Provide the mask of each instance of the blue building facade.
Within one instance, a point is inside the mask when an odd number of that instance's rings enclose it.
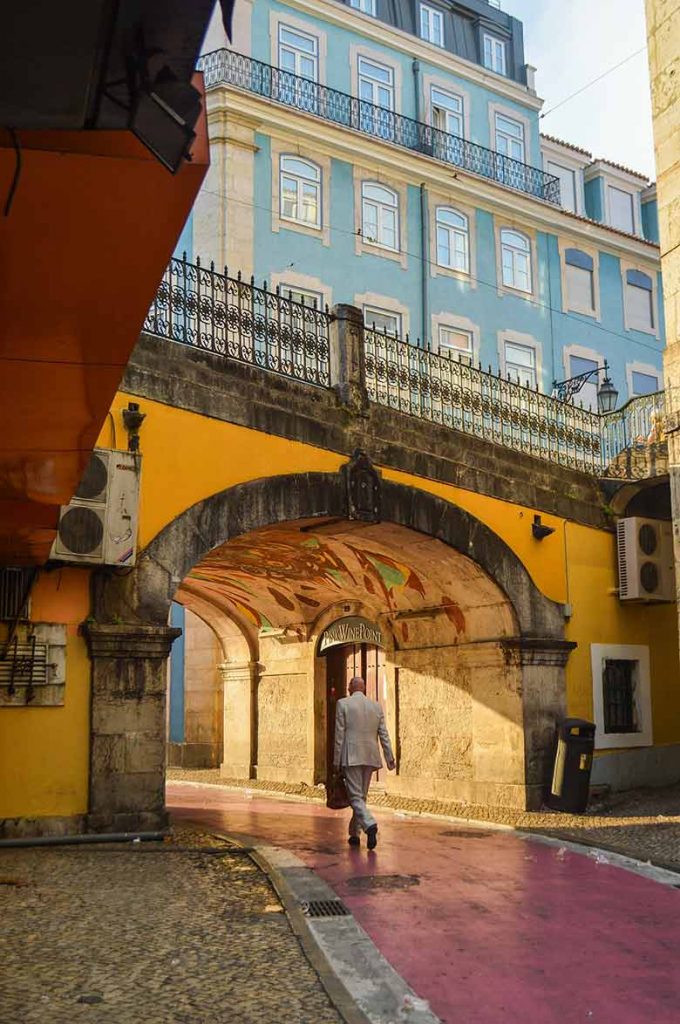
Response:
[[[422,3],[403,0],[291,0],[287,3],[243,1],[237,8],[233,45],[228,46],[216,24],[208,35],[205,62],[213,166],[178,248],[282,289],[300,301],[359,306],[370,324],[456,358],[477,363],[549,393],[554,382],[608,363],[621,400],[662,388],[664,332],[655,191],[643,177],[539,132],[541,101],[534,88],[534,68],[525,63],[521,24],[485,0]],[[585,406],[596,408],[596,376],[578,396]]]

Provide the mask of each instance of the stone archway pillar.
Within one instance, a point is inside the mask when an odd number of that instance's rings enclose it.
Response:
[[[91,731],[88,829],[97,832],[154,831],[167,825],[167,814],[164,807],[167,659],[172,643],[181,633],[180,629],[167,626],[87,623],[84,629],[91,661]]]
[[[257,758],[257,689],[261,667],[260,662],[223,662],[218,667],[222,678],[224,703],[223,760],[219,770],[224,778],[249,779],[255,777]]]
[[[545,799],[546,789],[552,770],[556,723],[566,716],[566,687],[565,670],[568,657],[577,643],[556,638],[516,637],[501,641],[506,660],[521,667],[525,770],[526,805],[529,810],[539,808]]]

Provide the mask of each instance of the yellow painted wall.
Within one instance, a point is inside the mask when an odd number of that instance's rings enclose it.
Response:
[[[88,793],[90,671],[85,642],[77,633],[77,626],[89,615],[89,572],[67,568],[40,575],[31,596],[31,617],[36,622],[67,623],[65,703],[63,707],[5,707],[0,713],[0,817],[71,816],[86,813]]]
[[[615,544],[613,534],[583,526],[542,513],[543,522],[555,528],[555,533],[540,543],[531,534],[534,510],[386,468],[384,478],[428,491],[465,509],[492,528],[522,560],[538,588],[552,600],[571,603],[574,611],[565,635],[579,644],[570,657],[567,672],[569,713],[592,718],[590,643],[636,643],[650,645],[655,743],[680,742],[680,689],[675,606],[622,606],[616,597]],[[0,717],[0,775],[5,782],[0,799],[0,817],[83,813],[87,800],[87,754],[89,727],[89,668],[83,641],[77,636],[76,625],[88,616],[89,571],[71,569],[41,576],[33,601],[33,617],[41,621],[67,621],[69,625],[66,708],[5,709]],[[139,534],[139,549],[144,548],[167,524],[193,504],[228,487],[254,479],[299,472],[336,472],[346,460],[344,456],[143,399],[139,404],[146,417],[141,430],[142,467]],[[132,396],[119,392],[98,442],[102,446],[124,447],[120,413]]]

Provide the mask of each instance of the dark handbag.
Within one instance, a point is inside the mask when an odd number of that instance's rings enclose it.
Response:
[[[326,806],[330,809],[339,810],[344,809],[350,806],[350,802],[348,797],[344,779],[340,773],[333,773],[330,783],[326,782]]]

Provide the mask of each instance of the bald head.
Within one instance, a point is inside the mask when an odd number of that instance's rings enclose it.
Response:
[[[350,695],[356,692],[361,692],[365,694],[366,690],[366,684],[364,679],[360,676],[356,676],[351,679],[349,686],[349,691]]]

